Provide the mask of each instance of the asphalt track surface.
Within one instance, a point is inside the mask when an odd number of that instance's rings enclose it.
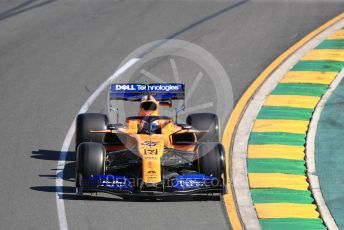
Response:
[[[0,145],[1,160],[0,164],[1,190],[0,203],[0,217],[1,229],[59,229],[56,207],[55,192],[55,180],[56,166],[61,146],[71,122],[81,106],[96,88],[113,73],[117,66],[131,51],[144,44],[154,40],[172,37],[192,42],[203,47],[214,55],[226,69],[233,87],[234,101],[238,100],[240,96],[257,75],[278,55],[315,28],[344,10],[344,3],[337,2],[299,1],[278,1],[249,1],[238,4],[234,1],[199,2],[189,1],[146,1],[64,0],[49,1],[34,0],[24,1],[6,0],[0,2],[0,106],[0,128],[1,132]],[[74,146],[71,146],[64,172],[64,198],[69,229],[229,229],[221,200],[188,200],[142,201],[105,198],[85,200],[76,200],[74,196]],[[100,97],[91,107],[91,111],[104,112],[104,97]]]

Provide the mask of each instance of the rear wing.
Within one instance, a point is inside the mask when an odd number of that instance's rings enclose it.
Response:
[[[144,95],[152,95],[157,101],[178,100],[185,100],[185,85],[178,83],[164,83],[162,84],[111,84],[109,90],[109,99],[112,100],[138,101],[140,101]]]

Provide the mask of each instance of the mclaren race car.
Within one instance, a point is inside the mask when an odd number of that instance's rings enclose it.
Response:
[[[106,114],[91,113],[79,114],[76,120],[76,148],[77,156],[76,179],[76,194],[81,196],[86,193],[104,192],[119,195],[140,195],[149,196],[203,193],[209,194],[214,193],[222,194],[226,192],[225,153],[223,146],[219,142],[219,120],[216,114],[208,113],[198,113],[188,115],[185,123],[179,123],[170,117],[159,115],[159,107],[171,107],[174,100],[184,100],[185,92],[183,84],[112,84],[109,88],[109,100],[139,101],[138,115],[126,118],[125,124],[110,124]]]

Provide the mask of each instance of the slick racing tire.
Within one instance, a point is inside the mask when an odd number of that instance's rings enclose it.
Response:
[[[219,120],[217,115],[212,113],[197,113],[195,114],[191,114],[187,117],[186,122],[187,124],[192,126],[194,128],[200,130],[208,130],[208,132],[201,133],[197,134],[197,135],[198,142],[220,142],[219,125]]]
[[[87,113],[83,114],[79,114],[76,119],[76,133],[75,142],[76,140],[75,148],[77,148],[80,143],[85,142],[98,142],[102,143],[105,135],[104,133],[91,133],[90,130],[102,130],[107,129],[108,122],[108,118],[105,114],[95,113]]]
[[[92,176],[97,176],[101,174],[104,174],[105,170],[105,150],[103,145],[99,143],[91,142],[83,142],[78,146],[77,151],[77,155],[76,178],[76,191],[77,195],[82,195],[83,187],[82,180],[88,178]]]
[[[225,152],[222,144],[218,143],[204,143],[199,146],[198,152],[200,157],[199,160],[199,169],[201,174],[205,174],[207,176],[212,176],[217,178],[218,180],[218,185],[222,185],[226,183],[225,154]]]

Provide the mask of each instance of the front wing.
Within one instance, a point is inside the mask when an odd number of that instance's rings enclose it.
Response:
[[[179,176],[172,180],[170,186],[166,189],[162,187],[156,188],[153,187],[148,190],[139,189],[137,188],[141,186],[135,186],[133,181],[128,178],[124,176],[106,175],[101,175],[95,176],[88,178],[84,178],[82,182],[82,189],[83,193],[95,193],[100,192],[109,193],[115,195],[151,196],[167,196],[182,195],[203,194],[218,193],[222,194],[226,193],[226,188],[223,184],[219,184],[219,181],[214,177],[210,176],[206,176],[202,174],[193,174],[191,175],[187,175]]]

